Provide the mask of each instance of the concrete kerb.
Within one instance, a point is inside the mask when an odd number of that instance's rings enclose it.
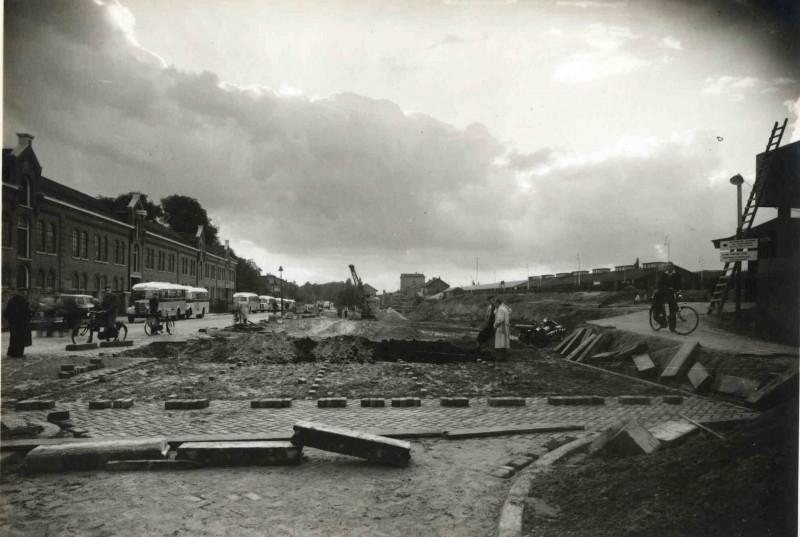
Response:
[[[597,437],[598,433],[593,433],[578,439],[552,451],[539,459],[518,474],[518,477],[512,486],[503,505],[498,525],[497,537],[522,537],[523,512],[526,499],[536,476],[563,458],[587,448],[590,443]]]

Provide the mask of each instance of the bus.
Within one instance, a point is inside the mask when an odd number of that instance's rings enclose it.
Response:
[[[145,318],[150,314],[149,301],[155,295],[158,299],[161,316],[167,316],[177,319],[183,318],[187,311],[187,290],[186,286],[165,282],[147,282],[137,284],[132,287],[132,305],[127,310],[128,320],[132,323],[137,318]]]
[[[206,313],[210,311],[209,296],[208,290],[204,288],[186,286],[187,294],[187,307],[186,314],[187,318],[194,315],[198,318],[203,318]]]
[[[257,294],[248,292],[240,292],[233,295],[234,308],[239,308],[241,303],[247,303],[248,307],[248,314],[259,310],[260,304],[259,296]]]
[[[263,295],[258,297],[259,299],[259,311],[262,312],[268,311],[272,311],[272,303],[274,302],[274,298],[270,296]]]

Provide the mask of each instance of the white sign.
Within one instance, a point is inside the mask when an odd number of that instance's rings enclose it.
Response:
[[[734,239],[728,240],[721,241],[720,245],[720,249],[725,250],[748,249],[753,249],[758,248],[758,239]]]
[[[740,251],[720,252],[720,261],[725,262],[750,261],[754,261],[758,259],[758,252],[754,250],[750,250],[746,251]]]

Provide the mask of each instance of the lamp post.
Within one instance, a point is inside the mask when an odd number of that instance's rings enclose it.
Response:
[[[280,289],[281,307],[280,316],[282,319],[284,310],[283,293],[283,278],[282,276],[283,270],[282,266],[279,266],[279,271],[280,277],[279,275],[280,283]]]
[[[742,216],[742,186],[744,180],[740,173],[730,178],[730,183],[737,187],[737,225],[736,238],[741,240],[742,236],[743,219]],[[736,296],[735,311],[736,317],[738,320],[740,316],[742,295],[741,290],[741,261],[736,261]]]

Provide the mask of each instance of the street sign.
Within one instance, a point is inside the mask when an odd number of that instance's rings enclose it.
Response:
[[[725,240],[721,241],[720,246],[721,251],[722,250],[753,249],[758,248],[758,239],[734,239],[730,240]]]
[[[752,261],[758,260],[758,252],[754,250],[749,250],[745,251],[724,251],[720,252],[720,261],[723,262]]]

